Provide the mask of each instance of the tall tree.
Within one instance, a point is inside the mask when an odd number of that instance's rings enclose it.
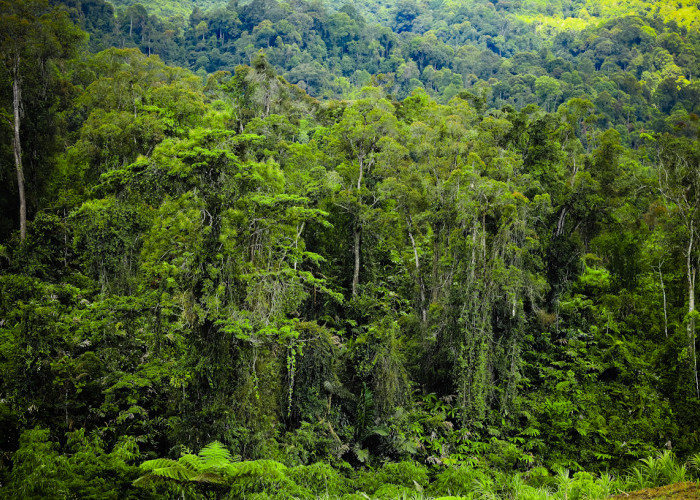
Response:
[[[363,90],[365,96],[346,109],[341,120],[336,126],[334,136],[336,146],[347,158],[355,186],[352,195],[355,201],[356,216],[353,225],[353,264],[352,295],[357,296],[360,278],[361,258],[361,239],[363,227],[362,208],[368,204],[367,199],[368,179],[376,162],[378,153],[386,143],[388,139],[396,134],[397,124],[393,106],[388,100],[382,97],[379,89],[367,88]]]
[[[2,114],[13,129],[13,151],[18,183],[20,236],[22,241],[26,238],[27,208],[25,186],[25,175],[22,151],[22,121],[27,101],[22,94],[31,86],[43,86],[44,92],[51,77],[51,61],[69,57],[83,36],[82,32],[72,25],[66,12],[58,8],[51,9],[46,0],[28,0],[12,1],[2,0],[0,4],[0,50],[2,57],[3,86],[12,85],[12,112],[8,112],[3,105]]]

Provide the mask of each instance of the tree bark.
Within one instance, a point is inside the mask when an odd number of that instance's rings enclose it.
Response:
[[[440,256],[439,237],[440,233],[438,228],[436,227],[434,231],[433,242],[432,278],[431,297],[431,302],[437,302],[439,294],[439,281],[438,272]]]
[[[577,176],[578,168],[576,162],[576,157],[574,154],[573,161],[573,167],[572,176],[570,182],[570,186],[574,187],[575,182],[576,174]]]
[[[663,275],[661,267],[661,261],[659,264],[659,269],[660,283],[662,291],[663,300],[664,320],[664,329],[666,338],[668,338],[668,327],[667,304],[667,300],[665,287],[663,279]]]
[[[424,325],[427,323],[427,317],[426,298],[425,287],[420,268],[420,263],[416,244],[412,233],[409,228],[408,234],[413,248],[416,270],[416,275],[419,286],[420,292],[420,303],[421,319]]]
[[[26,237],[26,229],[27,225],[26,218],[26,209],[25,182],[23,170],[21,145],[20,138],[20,121],[21,91],[19,73],[19,68],[20,58],[17,54],[13,70],[13,103],[14,121],[13,126],[14,130],[13,143],[13,148],[15,163],[17,174],[18,189],[20,202],[19,210],[20,228],[20,238],[23,242]]]
[[[555,232],[555,237],[560,237],[563,233],[567,209],[566,205],[562,210],[558,219],[557,228]]]
[[[360,259],[360,253],[361,249],[360,247],[361,239],[360,230],[358,226],[354,231],[354,266],[352,286],[352,297],[356,296],[359,283]]]
[[[693,264],[692,257],[694,238],[694,227],[691,223],[690,228],[690,235],[686,261],[687,267],[688,290],[689,304],[689,315],[687,328],[690,353],[692,356],[694,382],[696,391],[696,397],[700,398],[700,386],[698,376],[697,361],[697,357],[695,345],[695,338],[696,336],[694,311],[695,313],[695,293],[696,269]]]
[[[358,161],[359,171],[357,183],[357,187],[356,187],[358,194],[359,198],[362,184],[364,166],[363,157],[358,155]]]
[[[359,276],[361,259],[360,255],[361,251],[361,223],[360,219],[361,215],[361,192],[364,164],[362,156],[358,155],[359,171],[357,185],[357,198],[359,207],[357,216],[358,218],[354,232],[354,243],[353,247],[354,257],[354,264],[352,288],[352,297],[357,296],[359,281]]]

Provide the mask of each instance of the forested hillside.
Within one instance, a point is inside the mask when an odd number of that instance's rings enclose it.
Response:
[[[0,0],[1,79],[0,222],[0,496],[11,498],[412,498],[602,498],[624,491],[700,479],[700,394],[696,298],[700,248],[700,42],[696,2],[499,1],[383,2],[145,2]]]
[[[233,72],[237,64],[249,65],[259,50],[264,50],[276,72],[316,97],[349,97],[354,89],[371,83],[373,74],[394,98],[405,99],[415,88],[423,88],[440,103],[446,103],[461,91],[468,90],[486,106],[499,109],[508,103],[520,108],[533,103],[550,112],[572,98],[590,99],[609,127],[616,126],[626,144],[636,141],[645,127],[660,131],[671,126],[662,122],[673,111],[690,112],[700,99],[692,80],[697,71],[700,48],[697,25],[700,14],[695,3],[678,10],[676,2],[604,2],[513,2],[468,2],[418,3],[408,0],[387,7],[379,3],[330,5],[299,0],[286,4],[271,0],[257,0],[241,5],[235,2],[207,10],[196,8],[188,17],[158,18],[139,5],[116,11],[101,0],[82,2],[75,0],[71,17],[93,32],[90,43],[94,50],[110,47],[138,47],[145,55],[157,54],[167,63],[189,68],[202,76],[220,70]],[[625,15],[645,12],[646,17]]]

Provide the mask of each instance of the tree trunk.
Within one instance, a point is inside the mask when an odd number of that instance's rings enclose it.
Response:
[[[424,281],[423,280],[420,269],[420,263],[416,245],[414,238],[410,229],[409,228],[408,234],[413,248],[416,270],[416,277],[419,285],[420,293],[420,303],[421,319],[424,325],[427,323],[427,318],[426,297]]]
[[[668,338],[668,327],[667,304],[667,300],[665,287],[663,279],[663,275],[661,267],[661,261],[659,264],[659,270],[660,282],[662,293],[663,299],[664,321],[664,329],[666,338]]]
[[[695,338],[696,336],[694,311],[695,313],[695,291],[696,269],[693,264],[692,257],[694,238],[694,228],[691,223],[690,230],[690,236],[686,262],[687,266],[688,291],[689,303],[689,315],[687,328],[690,353],[692,356],[692,364],[695,389],[696,389],[696,397],[700,398],[700,386],[698,377],[697,360],[697,355],[695,345]]]
[[[692,268],[692,273],[689,277],[689,313],[690,315],[688,325],[688,334],[692,357],[694,382],[696,391],[696,397],[700,399],[700,384],[698,374],[697,360],[696,343],[696,337],[695,318],[693,314],[695,311],[695,300],[694,291],[696,275],[696,269]]]
[[[356,188],[358,193],[358,197],[359,199],[362,183],[364,166],[363,157],[358,155],[358,161],[359,171],[357,184]]]
[[[566,205],[562,210],[559,217],[557,225],[557,228],[555,232],[555,237],[560,237],[563,233],[567,209]]]
[[[356,296],[359,283],[360,259],[360,253],[361,249],[360,247],[361,239],[360,230],[358,226],[354,231],[354,266],[352,286],[352,297]]]
[[[26,237],[26,229],[27,225],[26,218],[26,209],[25,182],[22,163],[22,155],[20,137],[20,119],[21,91],[19,77],[19,66],[20,60],[18,55],[15,61],[15,66],[13,72],[13,99],[14,121],[13,126],[14,130],[13,145],[14,156],[17,174],[18,189],[20,202],[19,212],[20,224],[20,238],[23,242]]]
[[[360,256],[361,250],[361,223],[360,219],[361,215],[361,190],[364,166],[363,157],[358,155],[359,172],[357,184],[357,199],[359,207],[358,210],[358,218],[354,232],[354,243],[353,247],[354,257],[354,266],[352,288],[352,297],[356,296],[359,283],[360,264],[361,260]]]
[[[439,228],[435,228],[434,232],[433,247],[432,275],[431,302],[436,303],[439,295],[439,279],[438,275],[440,255],[439,238]]]

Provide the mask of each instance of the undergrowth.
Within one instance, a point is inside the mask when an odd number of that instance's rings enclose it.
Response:
[[[212,443],[196,455],[186,454],[178,461],[159,459],[143,463],[140,468],[145,474],[134,483],[162,496],[173,498],[211,498],[290,499],[354,499],[451,500],[501,499],[526,500],[555,499],[568,500],[603,499],[626,492],[688,481],[697,481],[700,489],[700,452],[683,463],[669,450],[643,459],[623,473],[605,472],[598,474],[581,471],[573,473],[566,468],[550,471],[543,467],[536,467],[524,472],[505,472],[476,463],[427,467],[415,462],[385,463],[379,467],[356,470],[346,466],[343,471],[324,463],[291,467],[270,460],[238,461],[218,443]]]

